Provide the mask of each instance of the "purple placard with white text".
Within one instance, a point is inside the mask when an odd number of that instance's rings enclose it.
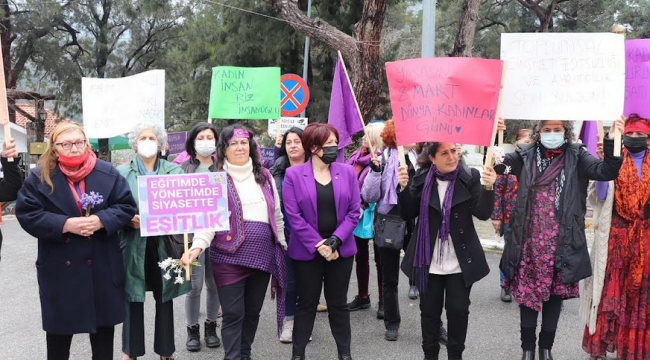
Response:
[[[179,234],[206,231],[229,231],[227,188],[227,178],[224,172],[172,175],[138,176],[139,203],[141,228],[141,236],[154,236],[168,234]]]
[[[624,115],[628,116],[635,113],[644,118],[650,118],[650,39],[641,39],[639,40],[629,40],[625,41],[626,61],[625,110],[624,108]]]
[[[168,133],[168,147],[169,145],[168,152],[170,154],[179,154],[185,151],[185,145],[187,136],[187,132],[175,132],[173,133]]]

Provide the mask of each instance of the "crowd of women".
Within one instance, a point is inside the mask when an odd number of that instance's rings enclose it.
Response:
[[[207,347],[223,347],[225,360],[250,360],[262,308],[270,284],[277,301],[276,334],[281,341],[292,343],[292,360],[305,359],[322,290],[339,360],[352,360],[351,311],[370,308],[369,278],[369,247],[372,240],[379,289],[377,315],[384,322],[386,341],[398,341],[401,321],[398,288],[400,269],[409,279],[409,298],[419,298],[424,360],[438,360],[441,342],[447,345],[448,359],[462,359],[468,330],[471,287],[490,271],[472,219],[492,220],[495,230],[505,235],[505,249],[500,263],[502,299],[519,303],[522,360],[550,360],[563,301],[580,296],[578,282],[586,279],[581,289],[581,314],[585,322],[583,349],[595,359],[605,359],[606,353],[616,351],[623,360],[650,359],[650,246],[646,246],[650,228],[650,121],[633,116],[615,121],[613,127],[624,133],[622,156],[614,156],[614,130],[601,140],[597,158],[574,140],[573,122],[535,121],[530,129],[517,132],[516,149],[498,165],[484,167],[482,173],[464,164],[460,148],[452,143],[422,143],[409,147],[404,163],[400,162],[392,120],[368,125],[362,146],[343,163],[337,162],[339,135],[333,126],[317,123],[287,131],[278,142],[278,157],[267,171],[254,133],[240,125],[230,125],[219,133],[213,125],[199,122],[188,134],[185,160],[178,166],[158,156],[166,143],[166,131],[153,124],[138,124],[127,137],[137,154],[130,163],[115,168],[96,157],[80,124],[60,123],[49,138],[48,148],[18,194],[16,215],[24,230],[38,239],[37,273],[48,359],[68,359],[73,334],[89,333],[94,359],[113,359],[114,326],[122,323],[122,351],[124,360],[145,356],[144,301],[149,290],[155,303],[154,350],[163,360],[175,358],[173,299],[184,295],[188,351],[198,351],[202,347],[199,317],[203,286],[207,292],[203,339]],[[180,284],[168,280],[158,263],[170,256],[162,238],[140,236],[137,176],[213,172],[226,172],[230,231],[195,233],[182,261],[187,265],[194,263],[191,281]],[[593,207],[596,238],[590,255],[585,234],[585,217],[588,199]],[[358,291],[352,303],[346,300],[355,258]],[[444,307],[448,321],[446,332],[440,319]],[[217,318],[221,317],[221,339],[217,333]],[[539,334],[537,328],[539,312],[543,317]]]

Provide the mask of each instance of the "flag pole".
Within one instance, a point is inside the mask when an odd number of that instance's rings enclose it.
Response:
[[[354,100],[355,106],[358,112],[362,127],[363,128],[364,136],[367,134],[366,130],[366,126],[357,101],[355,93],[350,80],[344,60],[340,51],[337,51],[338,57],[340,59],[348,84],[352,90],[351,92]],[[369,138],[367,142],[370,152],[370,154],[374,154],[374,149]]]
[[[503,94],[503,90],[506,77],[507,65],[507,61],[503,61],[501,82],[500,86],[497,106],[495,114],[494,124],[491,137],[491,141],[487,152],[484,165],[489,165],[492,163],[494,143],[497,135],[498,125],[498,120],[501,115],[501,109]]]

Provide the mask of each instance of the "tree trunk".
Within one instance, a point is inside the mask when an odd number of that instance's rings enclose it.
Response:
[[[459,22],[459,27],[452,52],[449,55],[453,57],[472,57],[473,44],[478,20],[478,13],[480,8],[481,0],[464,0]]]
[[[558,0],[552,0],[550,6],[546,9],[544,19],[540,18],[541,26],[540,28],[540,32],[548,32],[550,27],[552,26],[553,16],[553,14],[558,3]]]
[[[368,122],[372,117],[376,108],[381,87],[384,70],[380,55],[380,48],[379,44],[387,5],[386,0],[365,0],[360,20],[354,27],[354,37],[348,35],[319,18],[308,18],[299,8],[296,0],[264,0],[283,18],[288,21],[290,26],[314,40],[322,42],[333,51],[340,51],[346,63],[364,121]]]

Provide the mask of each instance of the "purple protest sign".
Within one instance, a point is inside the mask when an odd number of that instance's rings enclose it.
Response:
[[[272,164],[274,160],[275,154],[274,148],[261,148],[263,162],[265,163],[269,162]]]
[[[202,231],[224,231],[229,230],[228,212],[228,201],[226,196],[227,182],[226,174],[222,172],[209,173],[153,176],[138,176],[138,193],[141,222],[141,236],[154,236],[158,235],[192,233]]]
[[[625,102],[624,115],[628,116],[635,113],[644,118],[650,118],[650,79],[650,39],[641,39],[639,40],[629,40],[625,42],[626,60],[626,73]]]
[[[179,154],[185,150],[185,145],[187,136],[187,132],[175,132],[173,133],[168,133],[168,143],[169,147],[168,152],[170,154]]]

